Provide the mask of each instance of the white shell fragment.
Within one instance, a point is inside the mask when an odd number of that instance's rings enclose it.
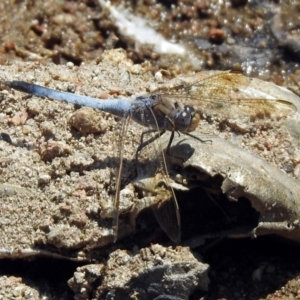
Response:
[[[195,169],[212,178],[219,174],[223,179],[220,188],[227,197],[229,201],[237,201],[241,198],[247,199],[259,214],[258,225],[251,231],[238,236],[243,237],[249,236],[254,237],[267,234],[276,234],[300,242],[300,188],[299,181],[289,176],[285,173],[262,159],[223,139],[217,138],[211,138],[212,143],[206,143],[200,144],[196,141],[189,138],[183,141],[179,139],[175,140],[181,144],[173,148],[178,148],[176,153],[187,154],[193,148],[195,152],[188,160],[183,163],[183,166],[189,170]],[[232,237],[239,237],[233,234]]]

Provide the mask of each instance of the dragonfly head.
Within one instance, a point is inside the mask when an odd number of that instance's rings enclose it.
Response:
[[[183,107],[185,108],[179,112],[177,116],[175,121],[176,129],[181,132],[191,132],[195,130],[198,125],[200,121],[200,117],[199,115],[192,106],[187,105],[187,106]]]

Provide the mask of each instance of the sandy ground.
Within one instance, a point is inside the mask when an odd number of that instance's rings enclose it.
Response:
[[[151,248],[150,243],[170,244],[169,239],[163,235],[150,210],[137,220],[138,230],[134,235],[125,218],[120,221],[124,236],[129,235],[116,244],[112,244],[111,216],[118,161],[117,145],[119,124],[118,119],[107,114],[88,109],[79,109],[73,105],[35,98],[11,90],[3,86],[1,94],[0,132],[10,135],[12,143],[8,143],[6,135],[0,141],[1,179],[0,191],[1,199],[1,288],[0,299],[73,299],[75,293],[78,299],[97,298],[110,299],[119,297],[118,288],[109,286],[109,273],[107,269],[115,267],[118,272],[138,274],[138,278],[152,274],[154,283],[161,278],[155,273],[150,272],[153,261],[164,266],[162,257],[167,257],[183,263],[176,271],[190,265],[194,277],[186,277],[187,282],[195,280],[199,283],[188,287],[181,299],[216,299],[289,299],[299,297],[299,263],[298,246],[268,238],[220,241],[190,250],[182,249],[164,250],[157,247]],[[170,67],[170,72],[163,73],[164,80],[181,71],[174,64],[174,58],[166,60],[162,54],[154,55],[152,49],[136,48],[136,44],[126,38],[120,39],[116,46],[126,45],[127,56],[142,64],[135,64],[125,60],[122,52],[106,58],[101,56],[108,43],[107,29],[123,37],[105,14],[98,14],[96,2],[86,1],[80,5],[76,2],[56,2],[28,1],[17,3],[7,1],[2,3],[2,23],[1,80],[19,79],[51,87],[59,90],[70,91],[102,99],[114,97],[132,98],[151,89],[152,85],[158,83],[159,77],[152,76],[161,67]],[[282,128],[263,121],[265,125],[254,134],[255,142],[249,143],[250,136],[242,136],[245,149],[287,172],[290,177],[299,178],[298,150],[282,152],[282,148],[286,149],[284,142],[290,138]],[[135,177],[133,157],[142,128],[132,125],[124,145],[125,163],[122,183],[129,202],[121,209],[125,210],[136,200],[131,183]],[[252,67],[255,73],[261,73],[269,79],[297,83],[297,72],[287,78],[282,70],[283,65],[292,73],[295,69],[292,58],[287,65],[277,56],[277,68],[266,68],[269,62],[265,60],[274,44],[269,44],[260,63]],[[226,50],[221,48],[217,51],[205,50],[200,65],[213,68],[230,66],[235,59],[227,59]],[[203,28],[202,36],[194,39],[203,46],[214,18],[209,8],[204,6],[200,12],[207,14]],[[214,204],[205,211],[207,224],[199,222],[204,230],[208,226],[222,224],[227,217],[212,218],[208,209],[216,209]],[[232,14],[232,25],[236,15],[251,19],[251,8],[228,8],[227,13]],[[183,232],[187,232],[193,225],[191,210],[184,204],[182,210],[184,225]],[[262,15],[256,14],[261,19],[243,30],[234,28],[237,35],[246,33],[250,36],[255,27],[265,23]],[[215,134],[219,129],[217,121],[209,125],[208,120],[203,120],[201,129],[208,134]],[[225,138],[230,137],[232,130],[243,130],[239,123],[230,124],[220,135]],[[205,270],[202,261],[210,265],[210,287],[205,286]],[[198,19],[186,9],[186,3],[177,6],[185,13],[183,18]],[[125,258],[131,262],[136,262],[136,269],[121,269],[120,265],[126,266]],[[155,20],[162,9],[159,3],[152,12]],[[285,43],[297,54],[296,45],[286,38]],[[134,282],[127,286],[138,292],[141,287]],[[277,23],[277,29],[278,37],[282,31],[282,24]],[[138,3],[136,11],[142,13],[144,6]],[[176,290],[171,290],[172,299],[178,299]],[[148,293],[149,300],[156,293],[166,293],[158,289],[154,294]],[[296,35],[296,30],[290,27],[289,36]],[[181,33],[189,23],[181,22]],[[179,288],[182,281],[170,281]],[[138,300],[141,293],[129,296]],[[224,7],[218,11],[221,16],[226,11]],[[195,21],[193,30],[197,31],[199,24]],[[66,284],[72,277],[71,290]],[[21,63],[24,58],[35,62]],[[168,16],[177,15],[178,11],[174,10]],[[64,65],[45,64],[50,61]],[[113,252],[125,248],[128,252]],[[138,269],[140,265],[148,266],[143,270]],[[190,70],[190,59],[187,68],[183,72]],[[148,58],[152,63],[143,63]],[[186,202],[183,196],[179,203]],[[83,60],[85,65],[77,67]],[[171,29],[167,34],[172,35]]]

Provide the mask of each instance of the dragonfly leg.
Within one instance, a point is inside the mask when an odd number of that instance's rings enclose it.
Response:
[[[142,149],[156,140],[166,132],[164,131],[162,131],[158,132],[154,129],[150,129],[152,130],[149,130],[142,132],[141,137],[140,144],[137,149],[136,152],[135,158],[136,166],[137,168],[138,158],[139,154]],[[144,141],[144,137],[147,133],[148,134],[153,132],[157,132],[157,133],[148,140],[146,141]],[[137,173],[137,170],[136,171]]]
[[[184,132],[184,134],[188,136],[201,142],[202,143],[211,143],[212,145],[212,140],[203,140],[194,135],[190,134],[191,133]]]
[[[167,155],[173,157],[173,158],[182,160],[182,157],[174,155],[175,154],[172,154],[170,150],[171,150],[171,145],[174,138],[175,131],[172,131],[171,134],[167,147],[166,151]],[[178,131],[176,131],[179,135],[180,137],[180,132]]]
[[[167,147],[166,152],[169,156],[179,159],[181,159],[183,158],[172,154],[170,150],[171,149],[171,145],[174,138],[175,131],[172,131],[171,134]],[[181,132],[184,134],[188,136],[201,142],[202,143],[208,143],[206,142],[212,143],[212,140],[203,140],[191,134],[186,132]],[[180,132],[178,131],[176,131],[178,134],[180,137]]]
[[[172,142],[174,138],[174,131],[172,131],[171,134],[167,147],[166,152],[169,156],[173,156],[170,151],[170,149]]]

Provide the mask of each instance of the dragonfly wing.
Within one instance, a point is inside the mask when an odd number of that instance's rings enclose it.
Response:
[[[161,227],[173,242],[179,242],[181,237],[181,228],[180,213],[178,204],[176,196],[174,191],[172,187],[168,182],[170,180],[167,166],[163,147],[158,138],[155,142],[155,147],[156,149],[158,166],[163,173],[161,174],[162,178],[162,182],[166,185],[166,188],[160,187],[158,192],[157,197],[161,198],[153,208],[156,218]],[[156,118],[157,111],[150,109],[151,113],[156,121],[157,128],[159,131],[158,121]]]
[[[260,80],[247,77],[240,73],[230,72],[220,72],[216,74],[188,82],[182,83],[167,90],[162,90],[163,96],[167,100],[193,106],[196,110],[207,115],[217,115],[226,118],[236,118],[240,116],[256,117],[269,116],[282,117],[296,113],[296,107],[287,100],[277,98],[275,94],[270,92],[268,88],[278,87],[271,83],[264,82]],[[260,87],[256,85],[258,82],[262,82],[266,85]]]
[[[145,119],[144,124],[147,124],[147,120],[152,120],[149,122],[149,127],[157,130],[149,130],[147,131],[150,135],[149,141],[153,143],[142,142],[146,145],[150,145],[145,150],[145,152],[151,150],[154,154],[154,159],[150,162],[154,164],[154,171],[156,174],[153,178],[152,183],[145,189],[157,198],[156,199],[152,207],[157,220],[161,227],[166,233],[172,241],[177,242],[180,240],[180,216],[179,209],[175,193],[169,182],[170,180],[166,162],[164,153],[164,149],[160,142],[160,136],[159,132],[163,132],[161,126],[158,126],[165,122],[165,113],[160,108],[165,106],[162,106],[158,103],[153,103],[153,107],[147,107],[147,111],[144,115]],[[146,168],[149,170],[150,166]],[[153,158],[152,154],[149,155]]]
[[[114,242],[116,242],[118,237],[119,222],[119,218],[120,196],[120,191],[122,178],[123,164],[124,146],[124,142],[126,139],[126,135],[128,131],[128,126],[130,119],[129,113],[124,119],[122,123],[122,127],[119,134],[118,141],[118,148],[119,166],[117,174],[116,189],[115,193],[113,209],[114,209],[113,220],[113,234]]]
[[[165,187],[160,187],[157,195],[156,204],[152,207],[156,218],[160,226],[172,241],[177,243],[180,242],[181,236],[180,218],[179,209],[177,202],[176,197],[173,190],[170,190],[170,186],[166,189]]]

